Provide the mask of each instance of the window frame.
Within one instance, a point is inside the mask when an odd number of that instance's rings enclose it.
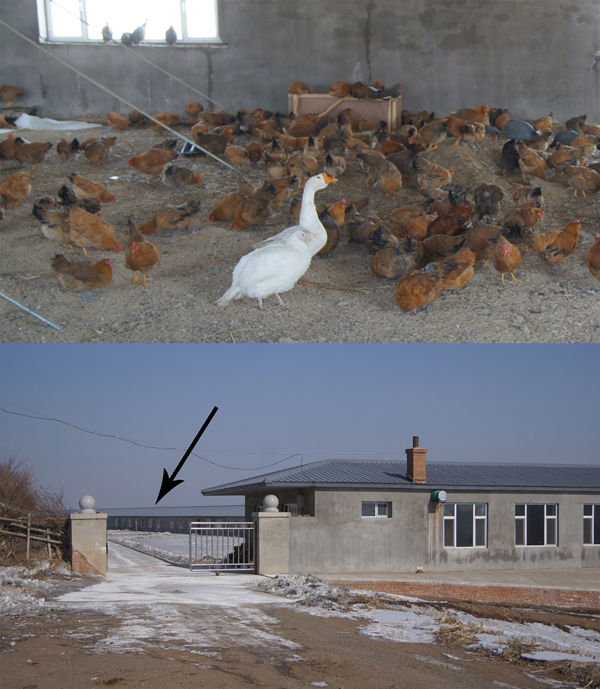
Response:
[[[526,548],[535,547],[558,547],[559,543],[559,508],[558,503],[515,503],[515,529],[514,533],[515,543],[515,547],[522,547]],[[529,508],[537,508],[544,507],[543,525],[544,543],[528,543],[529,530],[528,514]],[[553,524],[554,534],[554,542],[548,542],[550,524]],[[524,515],[517,515],[517,509],[524,506]],[[554,508],[554,514],[550,514],[548,508]],[[523,543],[518,542],[520,536],[522,536]]]
[[[488,503],[479,502],[477,503],[444,503],[443,510],[443,547],[448,549],[475,548],[484,549],[488,547]],[[470,505],[472,508],[472,532],[473,540],[471,545],[457,545],[458,539],[458,514],[457,505]],[[477,528],[478,522],[484,524],[484,544],[478,544],[478,532]],[[446,539],[447,529],[445,524],[452,522],[452,530],[453,544],[447,544]],[[477,515],[477,506],[484,506],[484,515]],[[453,507],[453,514],[446,514],[447,508]]]
[[[392,503],[389,501],[361,501],[361,519],[377,519],[392,518]],[[364,515],[364,505],[374,505],[374,515]],[[380,514],[380,506],[385,505],[385,514]]]
[[[69,43],[74,43],[95,45],[104,43],[102,37],[95,38],[88,35],[87,13],[86,2],[93,2],[98,0],[78,0],[82,35],[77,37],[56,36],[53,31],[51,6],[53,0],[37,0],[39,32],[41,40],[52,44]],[[192,45],[205,44],[224,45],[219,32],[218,0],[212,0],[214,6],[215,28],[215,36],[201,37],[192,37],[188,36],[187,17],[188,13],[187,8],[187,3],[195,0],[179,0],[180,5],[181,25],[182,36],[178,37],[176,45]],[[167,46],[164,38],[158,39],[148,39],[144,41],[144,45],[155,46]],[[119,38],[114,38],[115,42],[119,42]]]
[[[583,546],[596,546],[600,545],[600,524],[596,526],[596,522],[600,522],[600,504],[591,504],[583,504]],[[586,540],[586,523],[589,523],[590,541]],[[586,516],[586,508],[590,508],[590,514]]]

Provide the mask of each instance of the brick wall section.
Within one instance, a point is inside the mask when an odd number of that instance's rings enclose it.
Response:
[[[344,588],[376,591],[421,598],[450,600],[448,599],[498,603],[512,603],[542,605],[554,605],[566,607],[577,607],[600,608],[600,592],[557,589],[531,588],[491,586],[478,586],[447,584],[404,582],[395,582],[343,581],[335,582],[330,584]]]
[[[412,448],[406,449],[407,461],[407,474],[409,479],[414,483],[426,483],[426,456],[427,450],[423,448]]]
[[[87,560],[81,553],[75,550],[72,550],[71,557],[71,561],[72,571],[78,574],[82,574],[101,575]]]

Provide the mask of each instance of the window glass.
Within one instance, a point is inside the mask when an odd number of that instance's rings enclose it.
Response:
[[[444,516],[454,516],[455,510],[455,505],[446,503],[445,505],[444,503]]]
[[[456,547],[473,547],[473,530],[474,526],[473,521],[473,505],[469,504],[459,504],[455,507],[457,508]]]
[[[593,512],[593,505],[589,504],[591,505],[584,505],[584,516],[592,516]]]
[[[200,38],[208,36],[217,36],[216,16],[214,9],[214,0],[186,0],[185,8],[186,12],[188,37],[193,38]]]
[[[444,543],[446,547],[455,547],[454,536],[454,520],[444,520]]]
[[[531,546],[536,545],[545,545],[545,531],[544,527],[545,507],[544,505],[527,505],[527,545]]]
[[[82,27],[80,19],[80,13],[79,0],[61,0],[60,6],[55,3],[50,3],[52,28],[53,34],[58,37],[71,38],[82,37]]]
[[[546,544],[551,545],[557,545],[556,530],[556,519],[551,519],[547,521],[547,537]]]
[[[525,506],[524,504],[518,505],[515,505],[515,515],[518,516],[525,516]]]
[[[517,519],[515,523],[515,541],[516,545],[525,545],[525,519]]]
[[[362,516],[365,517],[374,517],[375,515],[375,503],[373,502],[363,502],[362,505]]]
[[[377,512],[378,516],[387,516],[388,514],[388,504],[386,503],[378,503],[377,508]]]
[[[486,521],[482,519],[478,519],[476,522],[476,540],[475,545],[478,546],[482,546],[482,547],[486,545]]]
[[[556,510],[557,506],[553,504],[548,504],[550,505],[546,505],[546,515],[549,516],[555,516],[556,514]]]
[[[486,504],[482,503],[483,504],[475,504],[475,515],[478,516],[485,516],[486,512]]]
[[[600,505],[595,505],[594,516],[594,544],[600,544]]]

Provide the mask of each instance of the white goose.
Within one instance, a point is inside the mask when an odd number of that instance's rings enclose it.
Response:
[[[314,200],[316,192],[325,188],[329,184],[338,180],[324,173],[312,177],[307,181],[303,192],[301,208],[298,225],[290,227],[265,240],[257,246],[262,247],[285,243],[296,231],[302,231],[307,234],[306,243],[311,257],[318,253],[327,241],[327,232],[319,219]]]
[[[238,299],[245,296],[258,299],[258,308],[262,310],[262,300],[274,294],[281,306],[286,307],[278,294],[291,290],[308,269],[311,261],[311,255],[307,245],[308,237],[307,233],[299,229],[292,228],[293,232],[286,240],[262,246],[241,258],[233,271],[231,286],[216,303],[222,307],[234,299]]]

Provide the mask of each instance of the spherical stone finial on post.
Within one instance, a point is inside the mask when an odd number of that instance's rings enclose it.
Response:
[[[79,501],[80,511],[81,514],[95,514],[96,512],[95,508],[96,502],[92,496],[88,495],[84,495]]]
[[[278,498],[274,495],[267,495],[263,500],[264,512],[279,512],[278,508],[279,502]]]

